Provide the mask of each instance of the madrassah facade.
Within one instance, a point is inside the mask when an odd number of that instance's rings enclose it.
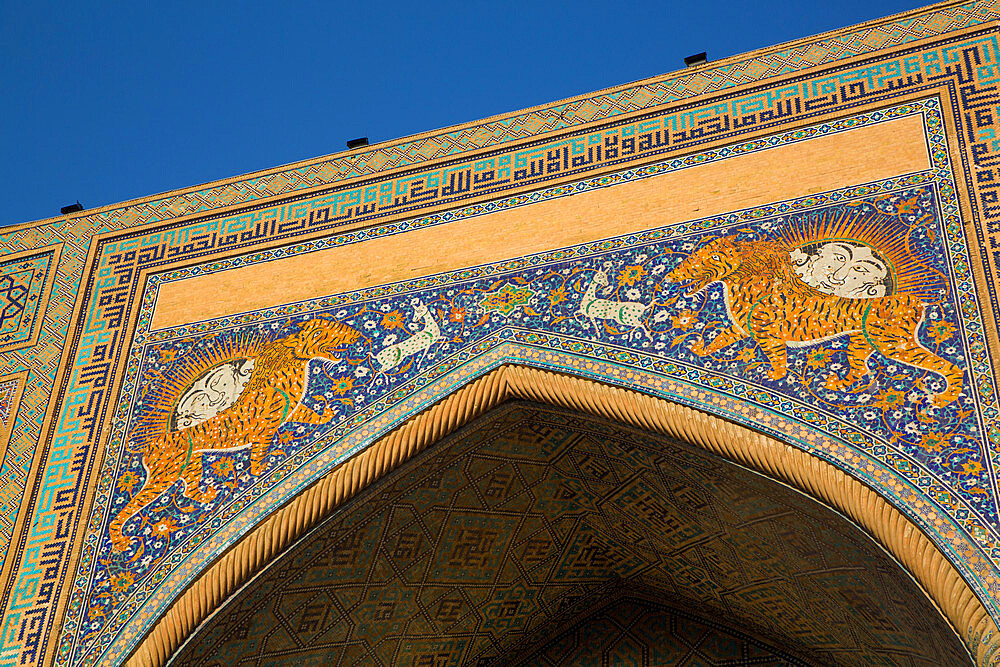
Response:
[[[934,6],[540,107],[182,190],[0,229],[0,665],[425,665],[994,665],[1000,663],[1000,343],[997,330],[1000,253],[1000,2],[972,0]]]

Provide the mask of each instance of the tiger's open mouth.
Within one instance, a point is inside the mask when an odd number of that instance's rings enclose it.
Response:
[[[709,277],[704,277],[687,281],[684,287],[686,296],[690,297],[695,295],[707,286],[711,281]]]

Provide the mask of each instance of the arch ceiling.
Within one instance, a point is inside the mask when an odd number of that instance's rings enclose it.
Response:
[[[160,663],[214,608],[326,513],[414,454],[505,397],[541,400],[702,445],[818,497],[864,527],[921,583],[980,664],[996,663],[1000,556],[996,465],[1000,448],[996,275],[1000,242],[995,95],[1000,73],[993,1],[940,5],[538,108],[223,181],[1,230],[0,241],[0,447],[2,572],[0,666],[121,664],[131,654]],[[733,439],[723,443],[706,428],[710,419]]]
[[[541,653],[561,657],[565,640],[547,645],[580,623],[599,625],[588,613],[610,604],[606,617],[627,623],[630,592],[719,623],[723,628],[766,640],[758,646],[793,664],[970,664],[971,659],[953,630],[905,571],[853,524],[800,493],[679,441],[581,414],[528,403],[507,403],[418,455],[344,505],[224,605],[172,659],[177,665],[310,664],[541,664]],[[663,636],[662,612],[647,619],[646,651],[663,650],[643,664],[666,664],[667,651],[678,651]]]

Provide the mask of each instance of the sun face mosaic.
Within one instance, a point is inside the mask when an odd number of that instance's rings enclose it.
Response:
[[[928,501],[928,516],[909,515],[926,527],[944,515],[952,537],[928,527],[946,552],[965,542],[990,553],[1000,526],[995,503],[991,432],[982,415],[998,415],[982,328],[976,305],[946,152],[929,171],[726,215],[642,232],[468,269],[163,331],[138,331],[115,432],[99,479],[95,507],[62,637],[58,664],[92,664],[119,658],[206,560],[239,537],[270,508],[439,396],[428,389],[432,381],[464,382],[505,358],[496,352],[512,342],[536,350],[558,349],[564,361],[549,366],[608,380],[597,367],[635,368],[694,389],[668,398],[720,413],[707,396],[731,397],[822,431],[914,485]],[[904,107],[925,117],[932,147],[942,143],[937,100]],[[989,605],[993,589],[979,581],[982,570],[962,572]],[[767,424],[743,417],[744,423],[769,431]],[[633,378],[632,387],[663,394]]]

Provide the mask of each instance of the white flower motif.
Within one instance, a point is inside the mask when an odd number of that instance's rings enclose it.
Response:
[[[394,333],[386,336],[383,340],[383,344],[388,346],[393,344],[397,341],[397,337]]]
[[[651,272],[654,275],[658,275],[664,272],[666,267],[666,266],[661,264],[653,268]]]
[[[664,310],[660,310],[655,313],[653,319],[654,323],[659,323],[663,322],[667,320],[669,316],[668,312]]]
[[[354,376],[360,378],[365,377],[368,373],[368,368],[363,366],[359,366],[355,369]]]
[[[632,300],[636,300],[640,298],[641,292],[637,289],[633,288],[626,291],[625,295],[628,299]]]

